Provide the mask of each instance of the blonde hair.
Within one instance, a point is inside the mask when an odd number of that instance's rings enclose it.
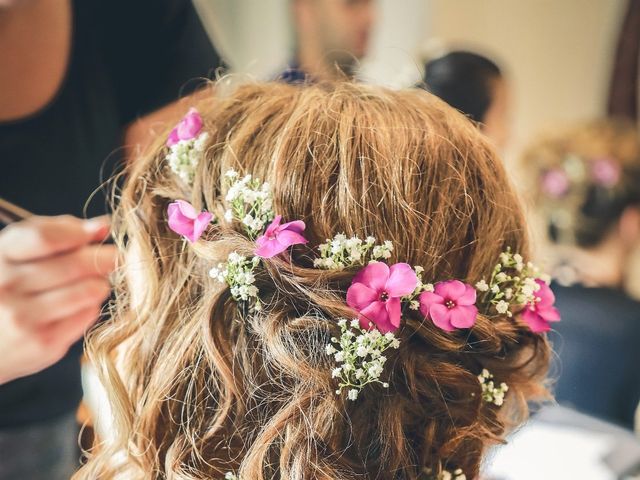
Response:
[[[385,370],[390,388],[367,387],[355,403],[335,394],[331,359],[323,350],[338,330],[336,318],[354,316],[345,303],[345,294],[355,270],[330,271],[313,268],[313,248],[338,232],[393,241],[392,259],[425,267],[424,279],[436,281],[454,277],[471,283],[488,276],[506,246],[527,255],[528,245],[522,211],[496,154],[471,122],[423,90],[393,91],[376,87],[342,83],[301,87],[278,84],[245,85],[227,98],[198,105],[210,140],[204,160],[199,163],[192,188],[188,188],[167,168],[162,138],[152,153],[131,165],[115,216],[116,239],[136,255],[135,269],[144,282],[130,293],[125,276],[119,279],[114,316],[90,334],[86,349],[109,391],[115,423],[116,438],[98,444],[75,479],[118,478],[217,479],[232,470],[242,479],[416,479],[425,469],[462,468],[468,478],[476,477],[486,445],[500,441],[508,426],[526,417],[528,399],[546,394],[542,381],[548,367],[548,342],[508,316],[480,317],[473,329],[446,333],[415,312],[408,313],[398,333],[402,347],[390,355]],[[251,256],[254,247],[239,224],[211,226],[203,238],[190,246],[167,228],[166,207],[175,198],[184,198],[222,219],[225,210],[223,174],[230,168],[271,183],[275,211],[286,219],[304,219],[309,246],[293,248],[290,259],[275,257],[264,261],[256,280],[264,310],[255,313],[243,311],[224,287],[206,274],[232,250]],[[483,402],[477,375],[485,368],[510,386],[505,405],[500,409]]]

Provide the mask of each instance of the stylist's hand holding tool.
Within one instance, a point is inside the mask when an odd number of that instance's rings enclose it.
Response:
[[[109,235],[109,224],[107,216],[84,220],[69,216],[45,217],[34,216],[10,225],[0,232],[0,384],[37,372],[57,362],[97,319],[102,305],[110,291],[108,276],[114,269],[116,254],[115,246],[99,244]]]

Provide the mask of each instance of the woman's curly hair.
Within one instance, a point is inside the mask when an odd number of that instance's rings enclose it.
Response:
[[[324,349],[332,336],[339,336],[338,318],[355,316],[345,303],[345,293],[356,270],[331,271],[313,268],[316,246],[338,233],[393,241],[392,261],[423,266],[425,282],[455,278],[472,283],[488,276],[507,246],[528,256],[527,234],[522,210],[497,155],[469,120],[423,90],[395,91],[377,87],[344,83],[299,87],[280,84],[245,85],[223,99],[209,99],[198,105],[209,137],[205,157],[199,162],[193,185],[189,188],[166,166],[164,138],[159,138],[151,154],[131,164],[115,216],[115,235],[125,254],[112,318],[95,329],[88,338],[87,351],[108,391],[114,422],[113,435],[98,440],[76,479],[119,478],[136,479],[220,479],[230,470],[243,480],[301,479],[418,479],[427,471],[461,468],[469,479],[477,477],[484,451],[527,415],[527,401],[546,396],[545,379],[549,354],[548,342],[512,317],[480,315],[473,329],[446,333],[414,311],[407,313],[397,334],[402,346],[390,354],[384,370],[390,387],[366,386],[355,403],[337,394],[332,362]],[[255,313],[242,308],[225,287],[207,274],[232,251],[251,256],[255,247],[238,224],[212,225],[198,243],[188,244],[167,228],[166,210],[169,202],[181,197],[223,219],[225,208],[224,172],[232,168],[271,183],[275,211],[287,219],[304,219],[308,245],[293,247],[290,256],[265,259],[255,278],[263,308]],[[482,401],[478,375],[485,367],[510,387],[502,408]]]

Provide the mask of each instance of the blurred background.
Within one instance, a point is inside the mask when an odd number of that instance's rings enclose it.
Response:
[[[617,42],[628,2],[624,0],[518,0],[378,0],[377,5],[377,20],[373,26],[369,50],[361,64],[360,76],[368,81],[398,87],[408,86],[418,82],[423,74],[422,60],[439,52],[452,49],[472,49],[493,58],[504,67],[513,87],[513,133],[510,148],[512,155],[536,132],[553,124],[598,116],[605,113]],[[208,32],[234,72],[248,73],[259,78],[270,78],[287,64],[293,52],[295,37],[289,0],[195,0],[195,4],[203,19]]]

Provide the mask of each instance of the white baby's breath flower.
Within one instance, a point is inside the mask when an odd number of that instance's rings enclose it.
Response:
[[[388,348],[399,348],[399,341],[392,332],[382,334],[375,328],[368,330],[361,327],[358,319],[354,319],[348,322],[344,319],[340,319],[338,323],[341,329],[341,335],[339,339],[334,337],[331,340],[337,351],[335,353],[326,346],[327,352],[331,352],[336,362],[342,364],[337,368],[333,369],[332,376],[339,379],[338,392],[346,388],[350,391],[358,392],[365,386],[370,383],[382,384],[379,378],[383,371],[386,358],[382,353]],[[354,400],[358,397],[354,392],[347,396],[350,400]]]
[[[503,314],[507,313],[507,312],[509,308],[509,303],[503,300],[500,300],[496,305],[496,309],[499,313]]]
[[[348,393],[348,399],[353,401],[357,400],[359,392],[359,390],[355,389],[350,389]]]
[[[475,284],[476,289],[481,292],[485,292],[489,290],[489,286],[485,280],[483,279],[482,279]]]
[[[412,310],[418,310],[420,305],[418,300],[412,300],[411,302],[410,300],[409,308]]]
[[[505,395],[509,388],[507,384],[503,382],[498,386],[495,386],[493,379],[493,375],[487,370],[483,369],[480,375],[477,377],[480,383],[482,392],[482,398],[485,402],[493,404],[497,406],[503,406]]]

